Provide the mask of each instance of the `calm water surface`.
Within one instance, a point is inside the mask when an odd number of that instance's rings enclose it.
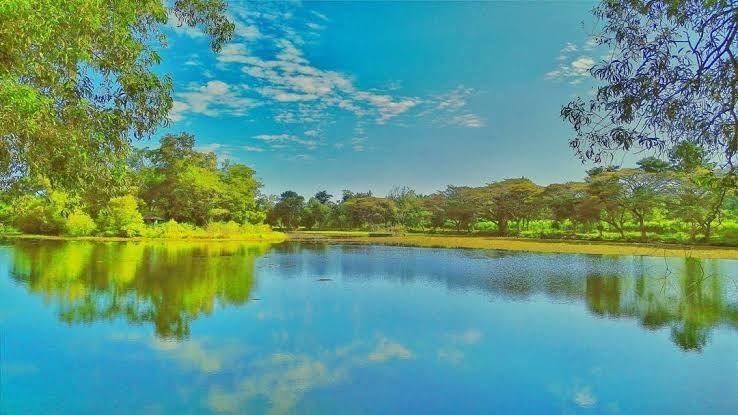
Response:
[[[21,242],[0,247],[0,414],[284,414],[507,413],[526,414],[738,414],[738,261],[543,254],[366,246],[200,244],[49,242]]]

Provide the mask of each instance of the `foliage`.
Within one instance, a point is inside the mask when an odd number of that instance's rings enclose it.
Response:
[[[535,215],[537,207],[537,198],[542,192],[541,188],[528,179],[522,178],[518,179],[509,179],[489,184],[480,191],[482,211],[481,216],[490,220],[496,224],[499,234],[507,235],[508,224],[512,219],[520,225],[521,221],[529,220]]]
[[[65,217],[68,212],[69,199],[67,194],[59,191],[51,191],[43,194],[29,194],[23,195],[14,200],[12,206],[14,221],[14,225],[24,233],[37,234],[59,234],[64,228]]]
[[[111,199],[107,207],[100,212],[99,220],[100,228],[106,236],[120,236],[127,237],[140,236],[144,230],[144,225],[143,218],[138,209],[138,204],[135,198],[129,194],[125,196],[117,197]]]
[[[341,201],[321,203],[317,195],[304,204],[304,199],[294,192],[286,192],[268,213],[272,224],[285,226],[285,210],[300,218],[300,225],[312,230],[362,229],[397,234],[412,232],[457,233],[463,232],[543,238],[640,241],[646,240],[679,243],[702,241],[720,244],[738,244],[731,220],[738,221],[738,195],[735,176],[716,167],[695,143],[681,143],[673,148],[667,160],[650,157],[640,160],[637,168],[621,168],[617,166],[602,166],[589,170],[584,181],[552,184],[542,187],[525,178],[506,179],[479,187],[453,186],[429,195],[420,195],[410,188],[400,187],[392,189],[386,198],[374,196],[369,192],[344,191]],[[293,221],[288,229],[295,229],[297,221]]]
[[[124,158],[130,147],[130,139],[150,136],[160,124],[164,123],[172,105],[171,93],[172,81],[153,70],[161,61],[157,49],[166,44],[164,28],[168,20],[169,2],[161,0],[119,0],[114,2],[99,0],[7,0],[0,3],[0,159],[0,176],[7,180],[24,176],[46,175],[55,187],[77,190],[97,187],[97,191],[116,191],[125,179]],[[211,37],[213,50],[218,50],[232,35],[235,26],[227,20],[224,0],[175,0],[171,10],[181,23],[199,28]]]
[[[256,200],[261,183],[255,178],[255,172],[246,165],[225,163],[219,168],[216,154],[195,151],[195,137],[186,133],[176,135],[168,134],[161,139],[159,148],[140,152],[130,161],[131,169],[140,189],[140,194],[145,206],[144,213],[148,216],[160,217],[203,226],[210,221],[235,221],[239,223],[258,223],[264,219],[263,213],[259,212]]]
[[[285,191],[280,196],[274,207],[269,213],[267,220],[270,224],[282,226],[283,228],[290,229],[296,229],[300,223],[305,205],[304,198],[293,191]]]
[[[738,115],[735,110],[738,97],[738,45],[736,41],[738,6],[732,1],[678,0],[630,0],[618,1],[605,0],[593,11],[603,28],[593,36],[594,42],[607,51],[602,61],[594,65],[589,72],[600,84],[593,98],[577,98],[561,109],[561,116],[571,124],[576,134],[569,143],[581,158],[598,161],[618,150],[629,150],[634,147],[664,149],[686,142],[693,142],[708,152],[722,154],[730,164],[738,148]]]
[[[64,225],[66,234],[72,236],[88,236],[93,234],[97,230],[97,226],[93,218],[83,211],[76,210],[67,217]]]

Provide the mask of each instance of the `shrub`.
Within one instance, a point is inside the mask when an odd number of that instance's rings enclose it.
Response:
[[[14,225],[24,233],[35,234],[59,234],[63,228],[63,218],[59,215],[55,214],[55,211],[48,200],[42,197],[31,195],[24,195],[14,201],[13,206]]]
[[[179,223],[172,219],[160,224],[148,226],[144,229],[143,236],[151,238],[182,239],[195,238],[205,233],[202,229],[190,224],[184,223]]]
[[[98,229],[93,219],[87,214],[78,210],[71,213],[67,218],[65,222],[65,230],[67,235],[74,236],[88,236],[94,233]]]
[[[113,198],[109,201],[107,207],[100,212],[99,219],[100,227],[106,236],[123,236],[128,237],[139,236],[143,233],[145,228],[142,216],[138,209],[138,205],[136,199],[131,195],[124,196]]]

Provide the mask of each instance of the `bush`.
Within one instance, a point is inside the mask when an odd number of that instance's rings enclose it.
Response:
[[[193,225],[185,223],[179,223],[172,219],[160,224],[147,226],[144,231],[142,236],[150,238],[181,239],[196,238],[204,235],[204,230]]]
[[[14,201],[13,206],[14,225],[24,233],[35,234],[58,234],[63,230],[64,220],[60,215],[56,214],[54,209],[49,201],[42,197],[30,195],[24,195]]]
[[[130,237],[139,236],[143,233],[145,228],[142,216],[138,209],[138,205],[136,199],[130,195],[112,198],[106,207],[100,213],[99,218],[100,227],[105,235],[110,236],[119,236]]]
[[[87,214],[78,210],[70,214],[65,221],[65,230],[67,235],[74,236],[88,236],[92,234],[97,230],[97,226],[93,219]]]

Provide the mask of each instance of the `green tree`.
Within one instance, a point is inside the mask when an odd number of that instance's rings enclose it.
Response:
[[[496,224],[500,235],[507,235],[509,221],[517,221],[519,229],[521,221],[528,220],[534,216],[537,208],[537,196],[542,193],[542,188],[526,178],[508,179],[498,182],[491,183],[480,189],[480,195],[482,199],[482,215]]]
[[[704,150],[693,142],[683,142],[676,146],[670,151],[669,158],[673,168],[677,173],[678,185],[674,190],[674,198],[670,200],[669,209],[672,214],[690,225],[690,238],[694,241],[698,232],[702,233],[704,241],[709,241],[712,234],[713,224],[721,219],[727,198],[735,191],[736,183],[734,175],[716,170],[714,163],[710,162]]]
[[[439,192],[442,202],[440,206],[443,218],[453,223],[457,231],[466,230],[471,231],[471,226],[477,219],[480,208],[480,200],[479,195],[475,188],[463,186],[453,186],[449,185],[445,190]]]
[[[261,184],[256,178],[254,170],[242,164],[226,164],[219,168],[217,158],[214,153],[199,152],[194,149],[195,141],[194,136],[186,133],[176,135],[168,134],[161,138],[159,148],[145,151],[130,162],[135,174],[142,198],[145,202],[145,210],[148,214],[178,221],[202,225],[212,220],[235,221],[239,223],[260,223],[264,218],[264,214],[259,209],[257,201]]]
[[[394,201],[388,198],[383,198],[371,196],[365,196],[363,197],[353,197],[342,203],[341,207],[347,218],[349,226],[355,228],[385,226],[394,224],[395,220],[396,208]]]
[[[325,199],[326,203],[322,202],[318,197],[319,193],[314,197],[310,198],[306,205],[301,219],[302,225],[309,229],[326,227],[332,211],[331,207],[327,201],[331,198]]]
[[[552,219],[556,222],[560,223],[568,219],[573,223],[575,228],[577,223],[588,226],[593,222],[599,220],[599,212],[596,208],[592,209],[593,202],[592,198],[587,192],[587,184],[583,182],[570,182],[561,184],[551,184],[544,189],[540,196],[544,209],[548,211]]]
[[[170,12],[184,24],[199,28],[211,37],[213,49],[217,51],[232,35],[235,26],[226,19],[226,6],[224,0],[175,0],[170,10],[165,0],[120,0],[112,2],[103,0],[7,0],[0,3],[0,176],[14,178],[39,175],[48,177],[55,188],[82,189],[93,187],[113,191],[125,178],[124,159],[132,139],[147,137],[165,121],[172,104],[171,94],[172,82],[168,76],[159,74],[154,69],[161,59],[156,49],[166,42],[164,29]]]
[[[138,210],[138,205],[135,197],[129,195],[112,198],[109,202],[108,206],[101,211],[98,219],[101,229],[106,235],[130,237],[141,235],[144,227],[143,219],[141,214]]]
[[[285,191],[280,196],[274,207],[269,213],[266,220],[273,225],[280,225],[287,229],[296,229],[300,223],[305,205],[304,197],[293,191]]]
[[[324,204],[324,205],[329,203],[333,196],[326,191],[324,190],[320,190],[322,191],[317,192],[314,197],[322,204]]]
[[[410,229],[421,229],[426,227],[429,223],[431,212],[425,206],[423,202],[423,197],[419,196],[413,189],[406,187],[397,187],[391,190],[388,197],[394,201],[397,209],[396,218],[397,216],[397,222]]]

